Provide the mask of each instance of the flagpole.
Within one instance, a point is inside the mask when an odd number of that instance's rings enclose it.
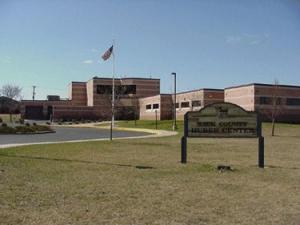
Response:
[[[112,106],[111,104],[112,109],[111,118],[110,135],[110,140],[112,140],[113,136],[114,119],[115,100],[115,53],[114,55],[115,47],[115,40],[113,40],[113,45],[112,58],[113,56],[112,65]]]

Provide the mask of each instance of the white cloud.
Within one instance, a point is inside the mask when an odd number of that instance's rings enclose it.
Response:
[[[89,59],[87,60],[82,61],[82,63],[87,64],[93,64],[94,62],[95,61]]]
[[[237,35],[227,36],[225,39],[225,41],[229,44],[244,44],[253,45],[257,45],[261,44],[265,42],[269,39],[269,34],[240,34],[242,35]]]

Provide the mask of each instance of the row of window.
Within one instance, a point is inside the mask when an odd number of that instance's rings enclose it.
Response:
[[[115,94],[117,95],[121,95],[136,94],[136,85],[115,85]],[[107,94],[111,95],[112,93],[112,85],[98,85],[97,84],[96,89],[97,94]]]
[[[176,103],[176,108],[180,108],[179,107],[180,104],[181,108],[186,108],[190,107],[190,103],[189,101],[185,101],[187,102]],[[201,101],[199,100],[195,100],[191,102],[192,107],[200,107],[201,105]]]
[[[151,105],[152,104],[147,104],[146,106],[146,110],[157,109],[159,109],[159,104],[155,104]],[[190,102],[189,102],[187,101],[185,102],[181,102],[180,104],[181,108],[186,108],[190,107]],[[192,107],[196,107],[201,106],[201,101],[199,100],[195,101],[192,101],[191,104],[192,102]],[[179,108],[179,103],[176,103],[176,108]]]
[[[146,110],[157,109],[159,109],[159,104],[147,104],[146,106]]]
[[[276,105],[279,105],[283,103],[282,98],[278,97],[279,98],[267,97],[260,97],[259,99],[259,103],[263,105],[272,105],[275,100],[276,100]],[[291,106],[299,106],[300,104],[300,98],[287,98],[286,101],[286,105]]]

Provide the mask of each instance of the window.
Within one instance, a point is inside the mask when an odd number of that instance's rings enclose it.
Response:
[[[115,92],[117,95],[121,95],[136,94],[136,85],[115,85]],[[97,85],[97,94],[112,94],[112,85]]]
[[[259,104],[266,105],[271,105],[272,103],[271,98],[269,97],[260,97],[259,102],[261,103]]]
[[[276,98],[276,105],[280,105],[282,101],[281,98],[277,97]]]
[[[300,98],[287,98],[286,103],[286,105],[293,106],[300,106]]]
[[[149,105],[146,105],[146,110],[150,110],[151,108],[151,104],[147,104]]]
[[[136,85],[118,85],[116,89],[116,93],[119,94],[127,95],[130,94],[136,94]]]
[[[97,85],[97,90],[96,88],[97,94],[112,94],[112,85]]]
[[[179,103],[176,103],[175,106],[177,108],[179,108]]]
[[[275,102],[276,100],[276,105],[280,105],[282,101],[283,100],[279,97],[260,97],[260,104],[265,105],[273,105]]]
[[[189,107],[190,103],[189,105],[189,102],[181,102],[181,106],[182,108],[186,108]]]
[[[201,101],[199,100],[194,100],[196,101],[192,101],[192,107],[197,107],[201,106]]]
[[[159,104],[153,104],[153,109],[159,109]]]

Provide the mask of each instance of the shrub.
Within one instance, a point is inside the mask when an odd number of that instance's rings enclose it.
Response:
[[[34,131],[53,131],[49,126],[43,125],[37,125],[33,127]]]
[[[4,122],[3,121],[3,120],[0,116],[0,123]]]
[[[15,129],[16,132],[19,133],[31,133],[35,132],[35,131],[33,127],[25,126],[16,126]]]
[[[37,126],[37,125],[34,121],[33,126]]]
[[[24,124],[24,119],[22,118],[20,118],[19,121],[20,124]]]
[[[0,133],[3,134],[11,134],[15,133],[15,129],[11,127],[6,127],[8,126],[5,127],[1,126],[0,129]]]
[[[2,123],[2,125],[0,126],[4,127],[8,127],[6,123]]]
[[[47,125],[51,125],[51,123],[50,122],[46,122]]]
[[[24,124],[28,127],[30,126],[30,123],[28,123]]]

